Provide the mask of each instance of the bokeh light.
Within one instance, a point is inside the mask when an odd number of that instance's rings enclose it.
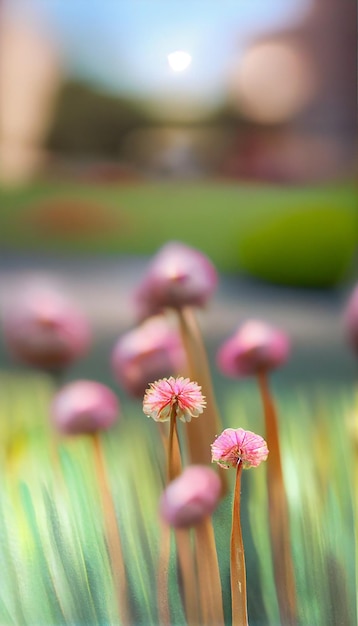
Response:
[[[313,96],[314,90],[313,70],[302,49],[290,41],[279,41],[271,40],[253,44],[247,51],[232,76],[231,85],[232,98],[235,105],[245,117],[260,123],[272,124],[284,122],[292,118],[302,111]]]

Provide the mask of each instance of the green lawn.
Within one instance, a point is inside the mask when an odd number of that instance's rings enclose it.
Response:
[[[20,190],[0,191],[0,245],[2,249],[28,251],[49,251],[59,253],[126,254],[140,254],[151,253],[168,240],[177,239],[199,248],[208,254],[221,271],[245,270],[258,276],[283,282],[328,284],[339,280],[349,267],[358,238],[356,196],[353,184],[321,187],[298,188],[228,182],[147,182],[97,185],[46,181],[34,184]],[[59,208],[61,203],[68,208]]]

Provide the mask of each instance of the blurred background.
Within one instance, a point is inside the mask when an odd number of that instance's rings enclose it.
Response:
[[[358,216],[356,198],[357,151],[356,136],[356,3],[351,0],[228,0],[220,4],[212,0],[201,0],[185,5],[180,1],[146,0],[139,2],[3,0],[0,9],[0,307],[26,276],[46,272],[64,284],[85,309],[97,331],[98,343],[88,362],[79,364],[78,372],[106,380],[108,351],[114,337],[133,325],[130,295],[150,256],[168,240],[178,239],[207,253],[222,274],[218,294],[202,321],[210,351],[246,317],[262,317],[288,330],[295,344],[295,359],[285,375],[311,382],[312,378],[354,379],[353,360],[344,344],[340,315],[347,295],[357,277]],[[11,366],[4,350],[0,351],[0,366]]]

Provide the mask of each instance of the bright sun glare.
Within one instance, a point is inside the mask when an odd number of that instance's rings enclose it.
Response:
[[[192,59],[191,55],[187,52],[182,50],[178,50],[168,54],[168,62],[170,67],[173,72],[181,72],[186,70],[190,66]]]

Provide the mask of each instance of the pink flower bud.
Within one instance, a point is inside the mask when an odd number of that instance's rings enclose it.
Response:
[[[160,249],[152,261],[136,294],[136,301],[141,319],[161,311],[164,308],[180,308],[184,306],[204,306],[217,286],[217,274],[215,268],[206,256],[197,250],[178,242],[170,242]]]
[[[118,417],[119,411],[119,403],[117,397],[109,388],[102,384],[97,382],[85,380],[80,380],[68,384],[61,389],[54,397],[52,405],[52,413],[53,421],[58,430],[64,434],[81,434],[92,433],[101,430],[105,430],[111,427]]]
[[[191,465],[186,468],[179,477],[174,480],[167,486],[160,499],[160,515],[165,522],[173,527],[180,528],[192,526],[200,522],[206,517],[211,515],[217,506],[220,499],[221,487],[221,483],[217,474],[208,467],[199,465]]]
[[[358,357],[358,283],[352,292],[349,299],[345,310],[344,319],[346,334],[352,348]]]
[[[185,356],[179,334],[175,329],[171,327],[163,316],[157,316],[148,319],[137,328],[121,336],[114,347],[111,360],[114,377],[123,388],[132,396],[142,398],[149,382],[155,380],[173,375],[184,367]]]
[[[218,353],[217,358],[218,366],[224,374],[234,377],[238,377],[255,375],[262,371],[266,371],[277,368],[287,360],[290,349],[290,345],[289,340],[285,333],[274,328],[263,322],[255,320],[250,320],[243,324],[232,337],[227,340],[222,346]]]
[[[4,313],[3,326],[5,341],[10,352],[15,358],[24,363],[46,369],[59,369],[67,366],[86,352],[90,344],[91,336],[89,325],[86,319],[78,309],[59,292],[42,284],[28,285],[14,297]]]

